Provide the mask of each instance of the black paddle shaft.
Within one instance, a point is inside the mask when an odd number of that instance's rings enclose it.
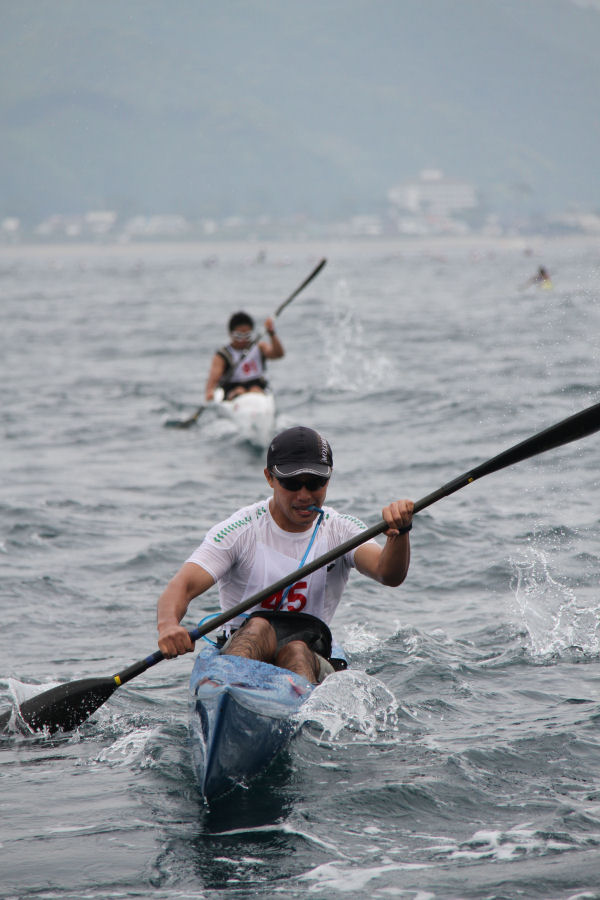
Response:
[[[285,301],[283,301],[274,313],[274,317],[278,317],[283,310],[316,276],[326,264],[326,258],[322,258],[316,267]]]
[[[538,433],[452,480],[434,492],[415,502],[414,509],[416,513],[482,477],[567,443],[580,439],[600,430],[600,402]],[[190,630],[190,637],[195,641],[300,579],[319,569],[388,529],[388,524],[382,520],[377,524],[369,528],[291,573],[228,610],[212,618],[203,626]],[[164,658],[160,652],[123,671],[118,677],[124,682]]]
[[[415,514],[477,480],[521,461],[585,437],[600,429],[600,402],[538,433],[459,476],[415,503]],[[387,530],[389,525],[383,519],[378,524],[366,529],[333,549],[282,578],[228,610],[212,618],[204,626],[190,630],[190,638],[195,641],[239,615],[243,613],[302,578],[312,573]],[[118,674],[122,684],[164,659],[160,650]]]
[[[477,479],[517,463],[523,460],[588,436],[600,430],[600,402],[579,412],[538,433],[518,444],[508,449],[443,486],[433,493],[415,503],[415,514],[440,499],[451,494]]]
[[[276,319],[284,309],[300,294],[317,275],[326,264],[326,258],[322,258],[314,269],[286,300],[281,303],[272,316]],[[244,358],[256,344],[262,340],[266,333],[263,330],[252,342],[248,348],[243,353],[242,358]]]
[[[165,658],[159,650],[109,678],[86,679],[57,686],[24,702],[19,709],[20,718],[34,731],[46,729],[50,731],[73,728],[85,721],[118,687],[150,668]],[[413,512],[417,513],[441,499],[484,476],[567,443],[580,439],[600,430],[600,402],[572,416],[512,447],[451,481],[415,503]],[[190,638],[195,641],[281,590],[387,530],[388,524],[383,520],[297,570],[228,610],[212,618],[203,626],[190,630]],[[0,729],[6,726],[12,716],[12,710],[0,714]]]

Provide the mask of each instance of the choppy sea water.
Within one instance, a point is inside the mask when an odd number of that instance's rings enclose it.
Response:
[[[155,649],[155,602],[164,585],[213,523],[242,504],[266,497],[263,452],[239,441],[228,423],[207,411],[189,431],[164,428],[165,419],[192,413],[202,397],[207,365],[231,311],[245,307],[260,320],[273,312],[324,255],[328,266],[277,320],[288,357],[269,368],[281,427],[302,422],[322,430],[332,443],[336,468],[327,501],[374,524],[385,502],[397,496],[422,497],[502,450],[599,400],[600,252],[590,241],[522,241],[52,248],[0,249],[2,377],[0,519],[2,625],[0,632],[0,707],[60,682],[117,672]],[[163,662],[123,687],[77,732],[55,736],[0,734],[0,897],[72,900],[111,898],[418,898],[600,898],[600,434],[482,479],[423,511],[414,522],[410,576],[400,589],[383,588],[353,573],[334,625],[350,656],[351,670],[331,676],[304,710],[304,724],[289,748],[256,780],[208,808],[196,791],[188,748],[186,690],[193,657]],[[553,290],[522,287],[541,263],[551,271]],[[190,626],[217,607],[214,591],[193,603]]]

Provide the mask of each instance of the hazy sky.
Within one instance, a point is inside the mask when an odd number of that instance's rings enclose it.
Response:
[[[221,0],[216,4],[188,0],[19,0],[1,0],[0,67],[0,118],[4,160],[0,169],[0,216],[17,215],[33,221],[52,212],[81,212],[91,208],[113,208],[124,214],[173,212],[192,217],[271,213],[331,217],[385,209],[388,190],[426,167],[442,168],[447,175],[472,181],[489,208],[526,212],[600,208],[600,180],[597,176],[600,134],[600,0]]]

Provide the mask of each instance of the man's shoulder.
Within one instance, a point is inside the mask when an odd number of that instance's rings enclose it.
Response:
[[[233,364],[234,359],[232,349],[229,345],[221,347],[215,351],[216,355],[219,356],[230,366]]]
[[[240,508],[226,519],[214,526],[209,532],[207,536],[211,543],[220,544],[229,539],[234,535],[241,535],[251,529],[255,523],[263,519],[267,512],[268,501],[259,501],[259,502]]]
[[[367,527],[363,521],[350,513],[339,512],[330,506],[325,506],[325,521],[338,522],[349,525],[353,525],[357,528],[363,530]]]

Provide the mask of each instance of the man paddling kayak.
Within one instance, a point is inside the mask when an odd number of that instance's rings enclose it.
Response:
[[[272,497],[241,509],[213,528],[171,581],[159,599],[157,615],[160,650],[166,658],[194,650],[188,630],[179,625],[192,599],[218,583],[221,607],[225,611],[367,528],[360,520],[323,506],[333,465],[330,444],[314,430],[298,425],[275,436],[268,450],[265,477],[272,490]],[[371,539],[283,591],[266,599],[245,618],[241,615],[227,623],[222,652],[271,663],[291,670],[316,683],[331,671],[331,634],[328,626],[339,604],[351,567],[385,585],[396,586],[403,582],[409,569],[410,551],[408,532],[412,526],[413,502],[407,499],[391,502],[381,513],[388,526],[384,547]]]
[[[193,597],[202,592],[202,586],[194,594],[192,586],[186,595],[187,573],[184,566],[160,598],[158,611],[159,639],[166,651],[158,650],[113,675],[100,678],[87,678],[61,684],[33,696],[19,704],[18,715],[32,731],[71,729],[86,721],[116,690],[164,659],[191,650],[193,642],[272,596],[274,591],[283,590],[282,600],[288,587],[301,574],[307,576],[333,563],[380,534],[388,533],[388,542],[380,555],[389,554],[390,537],[396,536],[396,551],[403,555],[402,567],[405,576],[408,566],[409,546],[400,540],[402,530],[410,529],[413,515],[482,478],[523,461],[600,431],[600,403],[596,403],[523,440],[453,479],[417,501],[399,501],[384,510],[385,516],[381,521],[330,551],[305,564],[249,597],[234,608],[210,618],[187,633],[188,645],[182,642],[179,623]],[[297,486],[290,483],[289,478],[307,478],[314,471],[312,463],[306,466],[306,458],[295,445],[291,456],[292,464],[281,457],[285,431],[269,449],[272,466],[270,474],[279,480],[287,478],[290,491]],[[325,473],[317,468],[316,477],[326,477],[332,466],[331,451],[325,441],[325,459],[319,458],[317,465],[325,465]],[[223,542],[237,525],[248,524],[241,520],[224,523],[217,536]],[[11,708],[0,713],[0,730],[7,726],[15,714]],[[355,551],[354,560],[360,571],[364,571],[367,560],[359,560]],[[391,581],[385,580],[379,563],[379,581],[398,585],[402,579]],[[260,515],[271,514],[270,501],[266,500]],[[314,481],[309,486],[307,481],[298,493],[309,492],[315,487]],[[302,560],[308,557],[311,544],[310,540]],[[323,451],[323,439],[317,436]],[[280,530],[283,534],[288,528],[281,526]],[[209,575],[208,586],[214,581]],[[279,511],[274,506],[273,515]]]
[[[230,343],[216,351],[212,361],[205,389],[205,401],[210,402],[214,399],[216,387],[222,387],[225,393],[225,399],[229,400],[247,391],[264,391],[268,384],[264,375],[266,359],[274,360],[284,357],[284,348],[275,331],[274,319],[268,317],[264,324],[269,340],[253,341],[254,320],[246,312],[239,312],[232,315],[228,324]]]

